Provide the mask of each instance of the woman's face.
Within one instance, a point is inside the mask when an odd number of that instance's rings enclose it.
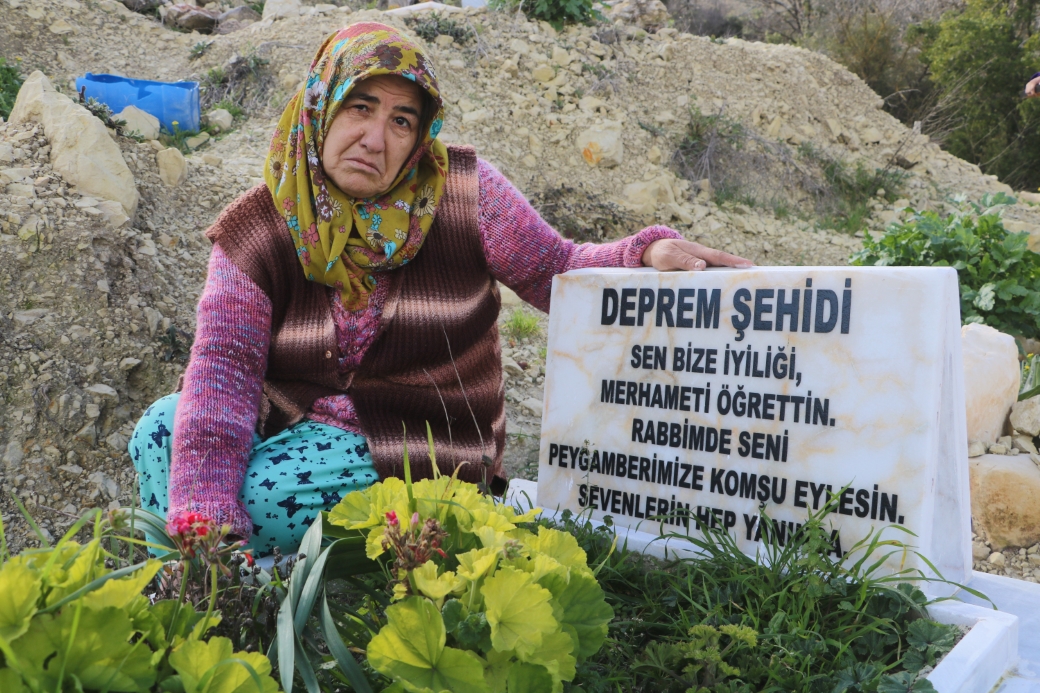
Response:
[[[397,75],[380,75],[365,80],[355,86],[341,106],[330,127],[324,143],[322,165],[326,174],[343,193],[354,198],[371,198],[386,192],[413,151],[419,135],[422,101],[418,86],[413,82]]]

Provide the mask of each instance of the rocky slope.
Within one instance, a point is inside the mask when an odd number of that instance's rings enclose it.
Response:
[[[134,423],[151,401],[172,390],[183,367],[209,250],[202,233],[224,205],[259,180],[273,119],[303,78],[319,41],[333,29],[360,19],[376,19],[409,29],[403,18],[370,10],[355,13],[327,5],[306,16],[262,21],[225,36],[203,36],[171,31],[111,0],[0,0],[0,53],[46,73],[67,94],[70,79],[89,71],[165,80],[200,78],[251,59],[265,89],[231,131],[217,136],[187,157],[184,181],[172,186],[160,179],[156,144],[114,136],[141,197],[132,220],[110,214],[104,200],[85,195],[54,170],[50,143],[40,124],[0,124],[0,337],[0,505],[15,549],[27,538],[7,492],[22,499],[47,532],[58,533],[84,508],[131,502],[134,474],[124,445]],[[871,169],[895,166],[905,174],[899,205],[940,209],[955,192],[973,197],[1007,188],[915,134],[881,111],[879,98],[857,78],[823,56],[791,47],[711,40],[663,30],[649,34],[631,24],[571,28],[562,33],[513,15],[474,12],[452,15],[473,37],[457,41],[443,35],[428,44],[449,104],[444,139],[472,144],[537,203],[549,219],[588,239],[615,236],[656,220],[669,223],[690,238],[742,254],[762,264],[843,264],[860,239],[821,228],[808,210],[809,191],[791,191],[793,212],[778,217],[774,205],[714,204],[706,186],[677,177],[670,163],[694,108],[744,124],[757,138]],[[509,422],[508,464],[513,472],[533,476],[539,426],[545,320],[539,333],[505,336]],[[1040,229],[1040,212],[1023,203],[1007,212],[1018,228]],[[879,228],[900,213],[879,197],[871,204],[870,228]],[[502,318],[531,309],[510,303]],[[192,59],[192,46],[211,41],[200,57]]]

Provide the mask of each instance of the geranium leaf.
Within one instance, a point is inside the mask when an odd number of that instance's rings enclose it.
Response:
[[[553,678],[545,667],[534,664],[517,662],[509,668],[507,678],[507,693],[552,693],[554,689]]]
[[[36,611],[41,592],[41,581],[35,572],[23,563],[9,562],[0,569],[0,637],[9,643],[27,632],[31,620]]]
[[[553,610],[550,604],[551,593],[534,582],[530,574],[506,566],[500,568],[494,576],[486,579],[483,589],[487,620],[491,626],[492,645],[495,649],[503,652],[515,649],[521,659],[541,646],[543,636],[557,631],[561,625],[553,618]]]
[[[580,573],[572,573],[570,581],[556,599],[558,606],[562,608],[561,626],[574,640],[576,658],[582,660],[592,655],[602,646],[607,634],[608,624],[614,615],[612,609],[605,599],[603,591],[595,578],[588,574]]]
[[[379,672],[403,683],[406,688],[428,688],[434,691],[448,690],[454,693],[487,693],[488,689],[483,676],[483,665],[479,657],[470,652],[445,647],[446,635],[441,615],[434,604],[423,597],[413,596],[387,608],[388,623],[371,641],[368,648],[369,663]]]
[[[12,669],[8,668],[4,668],[0,670],[0,691],[7,693],[28,693],[29,689],[24,684],[20,675]]]
[[[269,676],[271,665],[268,658],[259,653],[233,652],[233,646],[229,638],[215,637],[207,641],[191,640],[182,644],[171,653],[169,659],[170,664],[179,675],[186,693],[276,693],[279,685]],[[258,689],[258,681],[262,688]]]
[[[560,563],[570,568],[585,572],[590,572],[587,563],[587,556],[584,550],[580,548],[574,536],[569,533],[543,527],[539,527],[538,535],[532,538],[528,544],[529,548],[553,558]]]
[[[419,591],[439,605],[448,594],[460,592],[466,584],[465,580],[457,577],[453,571],[446,571],[438,576],[438,566],[432,561],[428,561],[411,572]]]

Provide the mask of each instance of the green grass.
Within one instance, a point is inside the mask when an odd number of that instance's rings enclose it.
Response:
[[[518,340],[522,340],[538,334],[540,330],[537,316],[531,314],[526,312],[522,309],[516,308],[512,312],[504,324],[503,329],[504,333],[509,337]]]
[[[909,573],[881,576],[869,568],[878,558],[891,552],[901,554],[905,547],[897,541],[880,541],[874,536],[853,549],[845,547],[854,562],[847,564],[830,554],[831,536],[822,509],[782,546],[777,539],[762,542],[763,563],[742,554],[731,536],[716,530],[703,533],[691,528],[690,542],[704,554],[702,559],[664,562],[623,549],[612,550],[613,533],[608,527],[593,528],[584,518],[563,512],[559,522],[541,521],[576,535],[592,566],[603,564],[597,576],[615,613],[606,645],[592,658],[580,664],[571,691],[593,692],[676,693],[693,690],[715,693],[872,693],[876,691],[924,692],[933,690],[927,681],[915,679],[920,668],[933,665],[959,638],[959,629],[927,620],[924,608],[928,602]],[[719,631],[738,631],[741,637],[755,641],[752,648]],[[724,677],[718,662],[735,668],[738,672]],[[714,653],[704,643],[714,637],[717,641]],[[899,530],[888,529],[886,538]]]
[[[0,116],[7,120],[14,105],[19,90],[23,81],[17,68],[12,65],[8,65],[5,59],[0,56]]]

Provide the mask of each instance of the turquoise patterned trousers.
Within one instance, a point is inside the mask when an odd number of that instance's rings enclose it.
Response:
[[[366,440],[360,434],[305,420],[265,440],[255,435],[244,483],[239,494],[255,525],[248,544],[258,557],[269,555],[277,545],[284,555],[296,551],[304,534],[319,512],[330,509],[349,492],[366,488],[378,480]],[[180,395],[172,394],[157,401],[148,408],[137,425],[129,443],[129,452],[138,474],[142,507],[165,517],[168,509],[168,483],[174,428],[174,415]]]

